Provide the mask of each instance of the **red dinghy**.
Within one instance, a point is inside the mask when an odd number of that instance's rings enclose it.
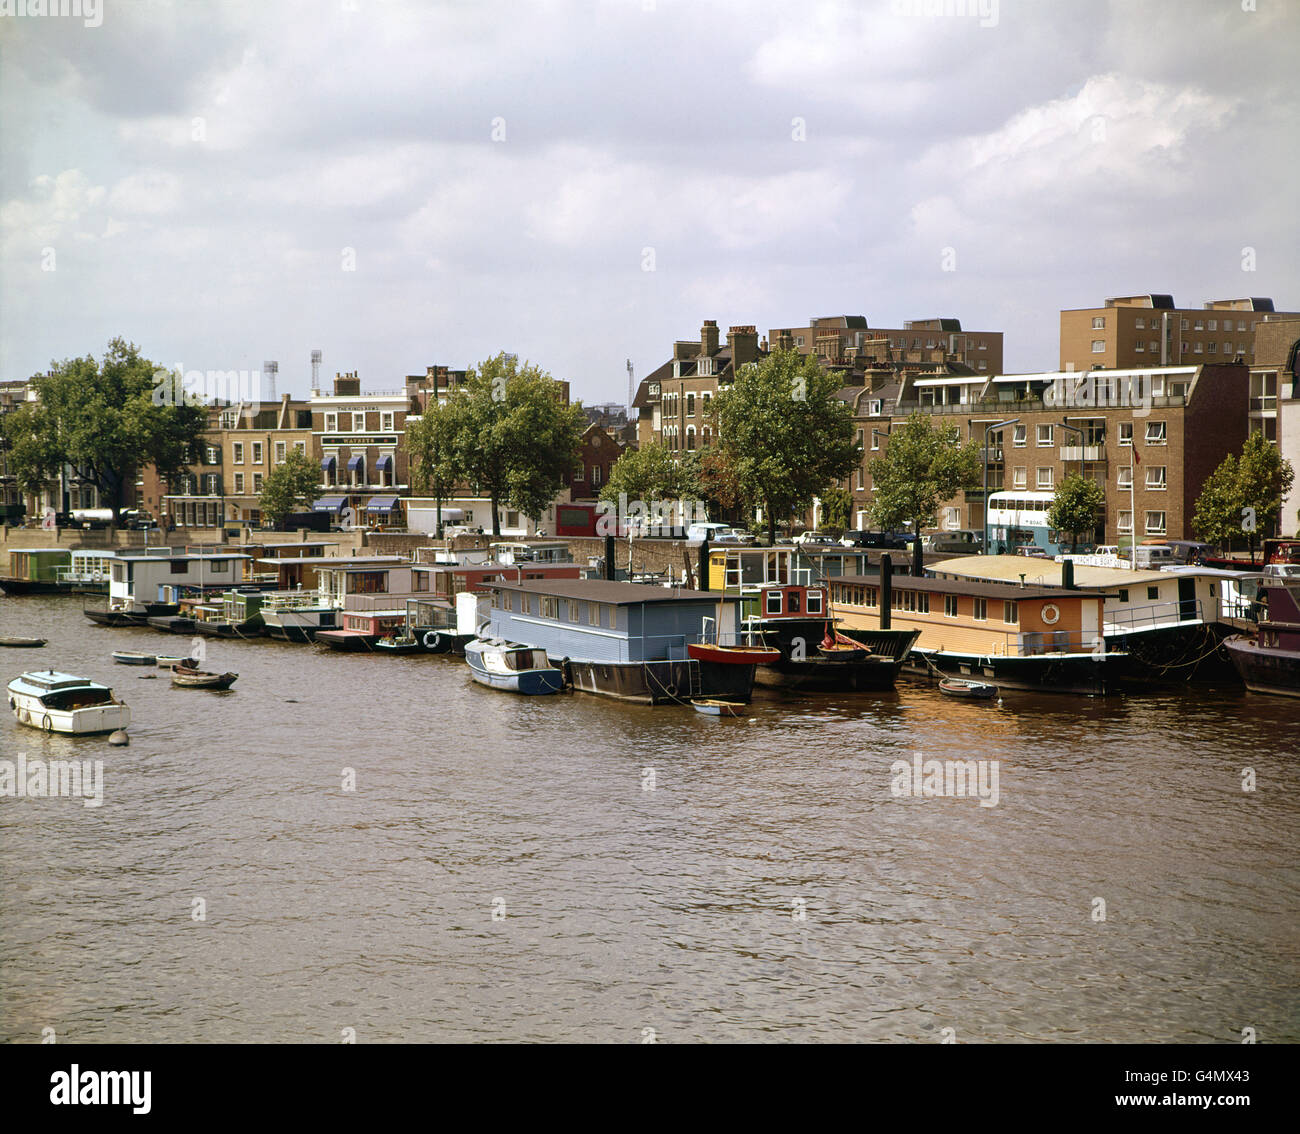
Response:
[[[754,665],[771,664],[780,658],[780,651],[773,647],[745,645],[721,645],[714,643],[701,642],[699,643],[687,643],[688,656],[693,659],[727,664]]]

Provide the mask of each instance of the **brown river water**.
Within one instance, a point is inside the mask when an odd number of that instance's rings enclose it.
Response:
[[[1297,703],[1226,688],[1100,699],[1009,692],[1001,704],[954,702],[905,677],[893,693],[796,697],[760,691],[749,720],[720,720],[675,707],[642,708],[584,695],[524,698],[475,686],[460,659],[339,654],[271,641],[208,642],[208,666],[241,674],[229,694],[172,689],[165,673],[112,664],[113,648],[185,653],[190,640],[147,630],[93,628],[76,597],[0,598],[0,634],[43,634],[43,651],[0,650],[6,683],[25,669],[50,666],[108,682],[133,708],[130,747],[48,735],[0,720],[0,760],[103,760],[103,803],[0,796],[0,1041],[37,1042],[51,1028],[60,1042],[340,1041],[467,1041],[956,1041],[1239,1042],[1246,1027],[1262,1042],[1300,1041]],[[891,764],[924,759],[997,761],[996,806],[972,797],[902,797]]]

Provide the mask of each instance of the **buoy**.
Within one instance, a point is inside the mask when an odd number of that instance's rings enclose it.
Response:
[[[126,731],[122,730],[116,730],[108,736],[108,744],[115,746],[125,746],[130,744],[130,738]]]

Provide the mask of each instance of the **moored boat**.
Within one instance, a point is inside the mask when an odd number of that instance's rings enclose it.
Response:
[[[998,695],[998,687],[994,684],[969,680],[946,678],[939,682],[940,692],[950,697],[962,699],[974,699],[978,700],[995,699]]]
[[[125,650],[117,650],[112,653],[113,662],[126,665],[153,666],[157,664],[157,655],[142,652]]]
[[[217,690],[228,690],[239,675],[233,672],[219,673],[203,671],[178,664],[172,668],[172,685],[178,687]]]
[[[115,697],[111,688],[83,677],[50,670],[24,674],[8,684],[9,703],[18,723],[44,731],[71,734],[90,734],[112,732],[128,727],[131,719],[130,709]]]
[[[559,693],[564,687],[564,673],[550,664],[545,650],[494,639],[476,639],[466,644],[465,657],[475,681],[491,688],[529,695],[541,695]]]
[[[748,716],[748,707],[743,704],[716,699],[692,699],[692,707],[696,712],[706,715],[732,718]]]
[[[1229,657],[1248,689],[1254,692],[1300,698],[1300,579],[1264,579],[1260,584],[1257,603],[1264,616],[1259,622],[1255,635],[1236,635],[1225,640],[1224,645]]]
[[[39,648],[46,645],[47,640],[42,638],[28,637],[9,637],[0,637],[0,648]]]

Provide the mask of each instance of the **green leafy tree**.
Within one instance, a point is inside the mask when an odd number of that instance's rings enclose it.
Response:
[[[677,461],[670,450],[659,442],[651,441],[636,449],[631,449],[623,453],[613,467],[599,497],[602,501],[617,502],[622,494],[630,501],[676,500],[693,497],[696,493],[697,486],[689,463]]]
[[[259,499],[259,507],[264,520],[276,524],[309,503],[317,492],[321,472],[305,453],[294,450],[266,476]]]
[[[876,492],[870,510],[873,523],[884,530],[898,529],[906,523],[912,524],[918,550],[921,528],[936,525],[938,508],[963,490],[980,485],[983,469],[980,443],[974,439],[963,442],[956,426],[934,426],[927,415],[916,411],[901,427],[890,430],[886,451],[867,466]]]
[[[849,525],[849,518],[852,507],[852,494],[839,486],[825,490],[820,497],[822,506],[821,527],[827,529],[846,529]]]
[[[1071,550],[1076,552],[1080,533],[1093,533],[1104,506],[1105,495],[1102,487],[1093,479],[1074,473],[1065,477],[1056,489],[1052,504],[1048,511],[1047,518],[1050,527],[1071,534]]]
[[[1282,503],[1294,483],[1294,469],[1261,432],[1250,434],[1239,457],[1229,454],[1205,482],[1194,509],[1193,528],[1201,539],[1230,549],[1233,542],[1244,538],[1254,560],[1258,537],[1274,533],[1280,520]]]
[[[841,385],[839,377],[822,369],[815,357],[792,351],[777,351],[759,362],[745,365],[731,385],[720,390],[714,402],[719,438],[718,448],[743,499],[763,507],[770,541],[775,542],[777,520],[807,507],[837,481],[848,475],[859,459],[850,408],[835,396]]]
[[[531,362],[520,365],[515,357],[502,352],[466,372],[465,381],[452,392],[446,406],[453,449],[451,458],[457,477],[466,480],[491,501],[493,536],[500,536],[499,507],[505,503],[531,517],[539,516],[563,486],[565,475],[571,472],[580,452],[580,437],[586,423],[579,405],[564,405],[557,382]]]
[[[442,528],[442,502],[454,494],[457,481],[455,415],[445,406],[431,400],[420,418],[407,420],[405,438],[408,449],[413,487],[421,493],[433,495],[436,501],[438,530]]]
[[[11,470],[24,490],[35,491],[58,474],[65,462],[83,480],[95,486],[116,520],[138,467],[151,462],[164,480],[175,480],[199,459],[207,416],[205,407],[157,393],[175,388],[155,381],[156,366],[140,355],[137,346],[115,337],[99,363],[91,355],[55,364],[51,372],[31,379],[38,401],[26,403],[9,416],[5,426]]]

